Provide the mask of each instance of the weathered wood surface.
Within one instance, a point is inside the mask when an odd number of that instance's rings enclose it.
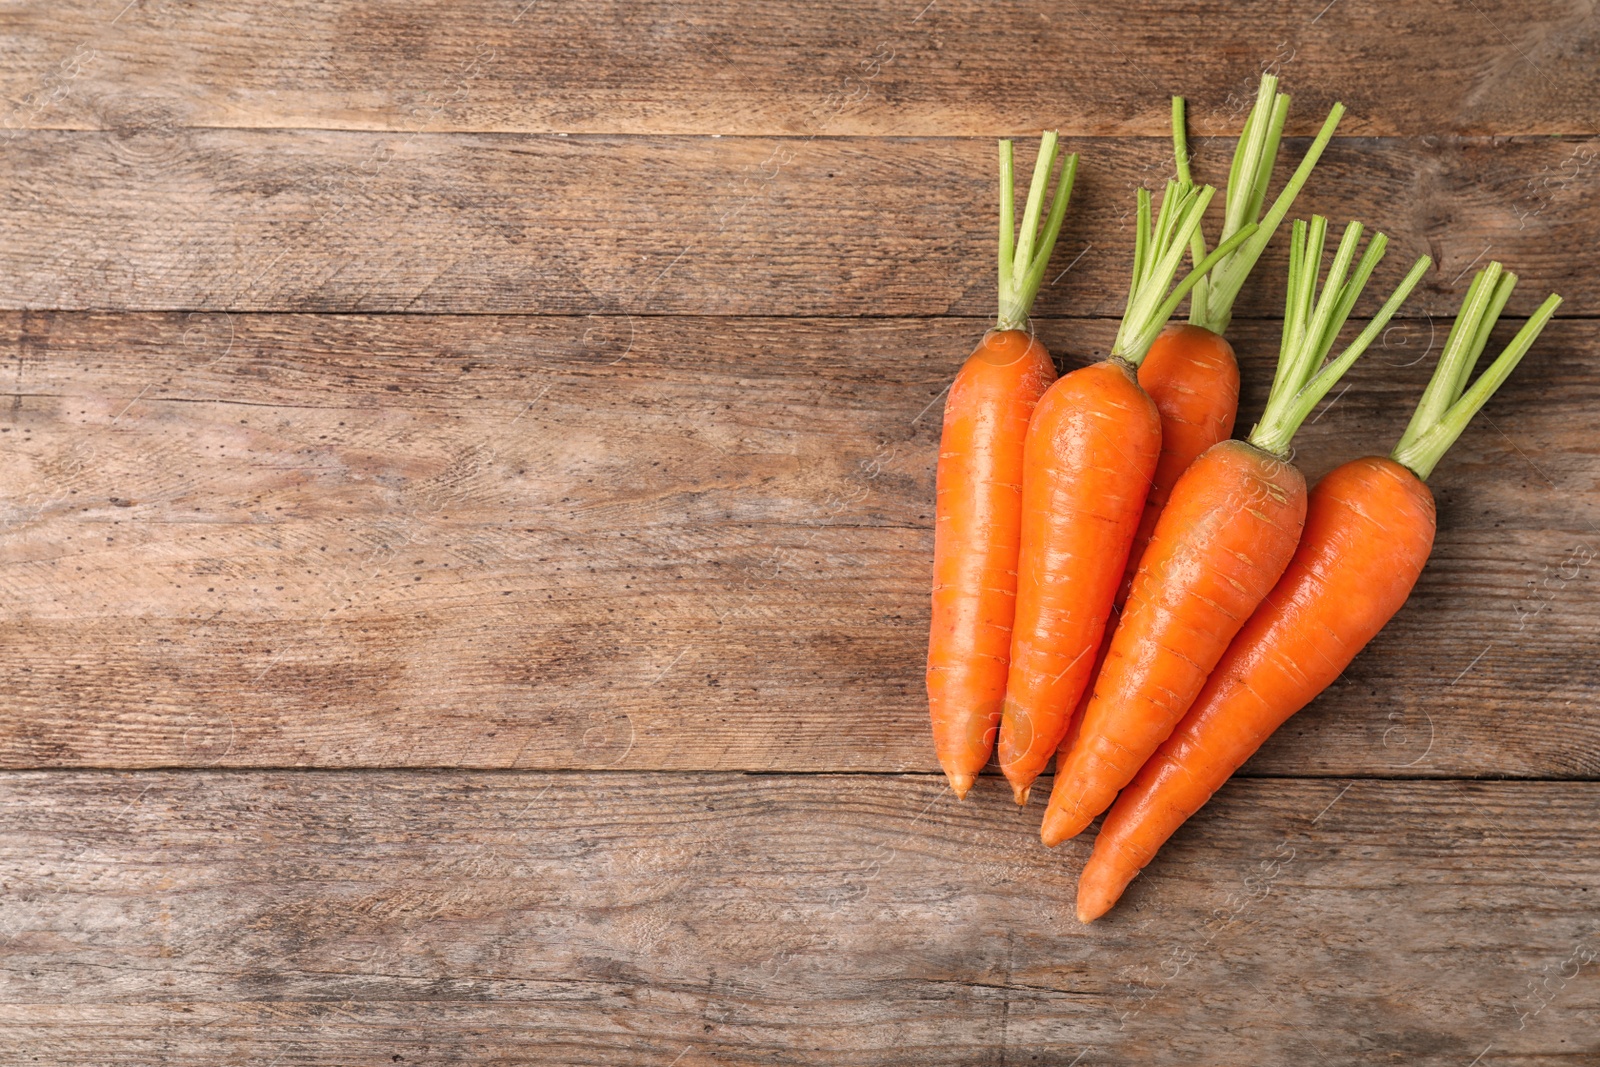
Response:
[[[1336,97],[1351,107],[1351,132],[1363,134],[1600,133],[1593,101],[1600,95],[1600,23],[1589,0],[1472,0],[1468,3],[1348,0],[1197,6],[1180,2],[1019,5],[967,0],[907,0],[891,3],[735,3],[730,0],[570,3],[529,0],[286,2],[266,8],[241,0],[196,6],[169,0],[78,0],[8,8],[0,24],[0,96],[10,108],[0,127],[122,128],[158,115],[185,125],[537,132],[981,135],[1063,126],[1068,133],[1164,134],[1168,94],[1187,94],[1204,131],[1233,130],[1263,68],[1282,73],[1297,99],[1294,128],[1305,132]]]
[[[1600,1058],[1600,852],[1598,784],[1236,781],[1172,843],[1107,920],[1084,928],[1071,915],[1085,841],[1046,851],[1036,840],[1036,820],[997,796],[960,804],[936,777],[551,774],[19,773],[1,777],[0,916],[8,965],[0,973],[0,1038],[12,1063],[307,1065],[373,1063],[745,1064],[1234,1063],[1572,1065]]]
[[[0,642],[6,649],[0,759],[5,766],[396,766],[897,771],[933,769],[922,689],[934,465],[942,392],[984,321],[6,313],[0,317],[0,396],[10,396],[0,417]],[[1594,571],[1600,552],[1594,442],[1600,349],[1590,322],[1557,322],[1433,478],[1442,509],[1438,548],[1412,602],[1327,695],[1286,729],[1251,767],[1256,773],[1576,777],[1600,775]],[[1417,321],[1392,329],[1298,442],[1309,474],[1393,443],[1425,381],[1448,325]],[[1262,408],[1278,324],[1240,319],[1235,330],[1247,384],[1241,428]],[[1105,349],[1116,325],[1106,320],[1041,320],[1042,337],[1072,364]]]
[[[821,139],[397,135],[351,132],[193,129],[156,124],[101,132],[19,131],[0,151],[0,304],[12,308],[782,315],[991,315],[993,310],[994,142],[989,139]],[[1472,267],[1500,257],[1525,279],[1512,310],[1527,313],[1552,289],[1564,295],[1564,315],[1600,315],[1600,276],[1590,267],[1600,240],[1600,140],[1566,138],[1337,140],[1296,210],[1361,221],[1393,237],[1383,279],[1397,280],[1414,257],[1431,253],[1437,266],[1407,309],[1453,315]],[[1084,159],[1057,259],[1059,276],[1039,300],[1039,315],[1120,315],[1126,297],[1136,185],[1161,186],[1172,165],[1169,139],[1074,138]],[[1240,315],[1279,316],[1285,251],[1278,241],[1240,302]],[[1233,141],[1199,144],[1196,177],[1223,181]],[[1303,139],[1284,154],[1297,161]]]
[[[1600,1060],[1600,740],[1597,561],[1600,245],[1600,27],[1592,0],[1036,5],[495,0],[249,4],[73,0],[0,10],[0,385],[0,1064],[283,1067],[361,1063],[1362,1064],[1552,1067]],[[933,768],[921,692],[933,464],[942,390],[992,310],[993,137],[1059,127],[1085,161],[1038,329],[1069,366],[1106,347],[1125,291],[1133,188],[1169,173],[1168,94],[1189,96],[1199,178],[1219,181],[1259,71],[1272,69],[1294,95],[1292,160],[1335,98],[1351,111],[1300,206],[1392,234],[1382,285],[1424,251],[1439,263],[1398,324],[1299,442],[1309,473],[1390,444],[1406,418],[1473,267],[1498,257],[1523,277],[1514,315],[1556,289],[1568,298],[1560,321],[1433,478],[1442,509],[1438,550],[1412,602],[1331,691],[1288,725],[1175,841],[1106,922],[1084,929],[1070,915],[1083,841],[1050,853],[993,782],[957,805]],[[1234,327],[1248,382],[1242,425],[1260,408],[1282,295],[1280,241]]]

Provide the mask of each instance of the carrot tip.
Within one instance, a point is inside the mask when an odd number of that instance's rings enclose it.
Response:
[[[1026,806],[1031,790],[1031,785],[1018,786],[1014,785],[1013,790],[1014,798],[1018,806]]]
[[[1076,836],[1084,830],[1087,824],[1070,822],[1057,811],[1047,810],[1040,831],[1041,840],[1048,847],[1054,847]]]
[[[947,772],[947,777],[951,788],[959,800],[964,800],[966,796],[975,783],[977,777],[972,774]]]
[[[1085,924],[1090,924],[1108,912],[1112,902],[1097,902],[1091,906],[1087,906],[1081,903],[1078,905],[1076,915],[1079,922]]]
[[[1077,919],[1082,923],[1088,924],[1105,915],[1116,903],[1124,892],[1131,877],[1119,879],[1114,876],[1107,878],[1103,871],[1096,871],[1091,860],[1091,865],[1081,874],[1076,904]]]

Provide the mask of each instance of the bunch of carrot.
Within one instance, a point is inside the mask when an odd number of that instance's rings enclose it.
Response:
[[[1390,456],[1345,463],[1310,490],[1289,456],[1297,428],[1384,329],[1431,264],[1421,256],[1364,329],[1334,355],[1341,331],[1385,252],[1386,237],[1346,224],[1324,275],[1327,220],[1317,216],[1291,225],[1288,286],[1278,363],[1265,408],[1246,440],[1231,440],[1239,392],[1238,364],[1225,337],[1234,300],[1309,176],[1343,113],[1337,104],[1284,189],[1262,214],[1289,102],[1268,75],[1243,128],[1230,171],[1218,244],[1208,254],[1200,223],[1215,191],[1190,180],[1181,99],[1173,102],[1176,174],[1156,206],[1139,190],[1131,284],[1124,318],[1108,358],[1057,378],[1050,354],[1025,326],[1066,211],[1078,157],[1067,155],[1047,214],[1042,207],[1060,150],[1056,134],[1044,135],[1019,231],[1013,205],[1012,145],[1000,142],[1000,318],[958,374],[947,399],[938,468],[933,608],[927,681],[937,754],[956,794],[964,798],[995,751],[1019,805],[1053,755],[1057,769],[1040,836],[1048,846],[1073,837],[1109,810],[1079,885],[1078,917],[1087,922],[1105,913],[1165,840],[1289,717],[1323,690],[1404,603],[1431,550],[1435,513],[1424,479],[1526,352],[1561,301],[1552,295],[1475,383],[1467,384],[1516,280],[1496,263],[1478,273],[1410,426]],[[1187,296],[1189,323],[1167,324]],[[1187,254],[1193,265],[1174,285]]]

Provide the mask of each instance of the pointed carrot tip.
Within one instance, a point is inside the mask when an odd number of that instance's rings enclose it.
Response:
[[[1105,915],[1119,899],[1126,885],[1089,884],[1081,880],[1076,905],[1076,914],[1080,923],[1088,924]]]
[[[1026,806],[1031,792],[1031,785],[1024,785],[1020,786],[1014,785],[1013,788],[1014,799],[1018,806]]]
[[[976,781],[976,775],[965,773],[946,773],[951,788],[959,800],[964,800]]]
[[[1047,810],[1040,831],[1041,840],[1048,847],[1054,847],[1076,836],[1086,828],[1086,824],[1080,824],[1072,822],[1063,817],[1058,810]]]
[[[1104,841],[1104,837],[1096,845],[1096,850],[1080,874],[1076,899],[1076,913],[1080,922],[1087,924],[1105,915],[1119,900],[1139,870],[1119,863],[1107,852],[1100,851]]]

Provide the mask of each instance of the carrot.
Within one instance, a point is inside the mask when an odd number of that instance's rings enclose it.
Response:
[[[987,332],[955,378],[946,401],[937,473],[935,547],[932,610],[926,679],[936,752],[954,792],[963,799],[991,755],[1006,683],[1015,600],[1024,437],[1036,403],[1057,375],[1049,352],[1024,326],[1066,213],[1077,164],[1076,154],[1066,155],[1042,231],[1040,214],[1058,153],[1057,134],[1043,134],[1018,240],[1015,235],[1012,144],[1000,141],[999,315],[996,328]]]
[[[1057,748],[1092,667],[1159,456],[1160,426],[1157,409],[1136,381],[1137,370],[1166,321],[1198,280],[1255,232],[1253,225],[1242,228],[1168,292],[1184,252],[1215,190],[1168,181],[1159,214],[1153,220],[1150,192],[1139,189],[1133,274],[1127,308],[1109,359],[1062,376],[1041,398],[1028,429],[1024,450],[1021,527],[1015,624],[999,741],[999,761],[1019,804],[1025,803],[1029,786]]]
[[[1260,217],[1290,103],[1288,94],[1277,93],[1278,78],[1264,74],[1254,105],[1239,136],[1226,188],[1222,239],[1229,238],[1250,222],[1257,222],[1256,231],[1232,253],[1222,258],[1191,290],[1189,323],[1169,325],[1156,340],[1139,369],[1139,382],[1156,404],[1162,420],[1162,451],[1116,605],[1122,607],[1144,548],[1179,476],[1207,448],[1231,437],[1238,399],[1238,370],[1232,347],[1224,338],[1238,294],[1313,171],[1345,111],[1337,102],[1295,171],[1265,216]],[[1183,97],[1174,97],[1172,111],[1174,151],[1180,182],[1190,182]],[[1203,230],[1197,228],[1191,240],[1191,257],[1196,264],[1206,258]]]
[[[1379,334],[1430,263],[1421,259],[1365,331],[1334,360],[1322,366],[1365,283],[1384,254],[1386,237],[1376,233],[1353,273],[1350,269],[1363,227],[1353,222],[1346,227],[1319,298],[1316,285],[1327,221],[1315,216],[1310,227],[1296,220],[1291,238],[1289,295],[1278,368],[1264,414],[1246,442],[1223,441],[1204,452],[1179,479],[1144,554],[1074,745],[1058,770],[1040,835],[1051,846],[1079,833],[1108,806],[1185,713],[1228,643],[1287,567],[1300,536],[1306,508],[1305,479],[1287,458],[1293,435],[1310,411]]]
[[[1328,474],[1311,492],[1304,535],[1288,569],[1229,647],[1187,714],[1115,803],[1102,826],[1079,884],[1078,915],[1086,923],[1104,914],[1165,841],[1238,769],[1273,731],[1330,685],[1405,602],[1430,554],[1435,532],[1435,506],[1425,481],[1450,445],[1523,357],[1559,305],[1561,298],[1551,295],[1469,391],[1464,386],[1517,279],[1495,263],[1475,278],[1426,392],[1405,435],[1388,458],[1372,456],[1348,462]]]
[[[1344,113],[1342,105],[1336,103],[1296,170],[1248,241],[1222,260],[1191,290],[1189,323],[1168,325],[1154,342],[1139,368],[1138,381],[1155,404],[1161,420],[1161,451],[1113,610],[1121,612],[1139,562],[1177,479],[1202,452],[1232,435],[1239,392],[1239,373],[1233,349],[1224,337],[1238,293],[1314,168]],[[1264,74],[1254,105],[1238,140],[1226,189],[1222,238],[1226,238],[1260,216],[1290,102],[1288,95],[1277,93],[1278,78]],[[1179,181],[1190,182],[1183,97],[1173,97],[1172,130]],[[1083,717],[1111,639],[1110,631],[1103,638],[1095,664],[1057,756],[1059,762]],[[1205,241],[1200,229],[1191,240],[1191,255],[1196,264],[1205,258]]]

